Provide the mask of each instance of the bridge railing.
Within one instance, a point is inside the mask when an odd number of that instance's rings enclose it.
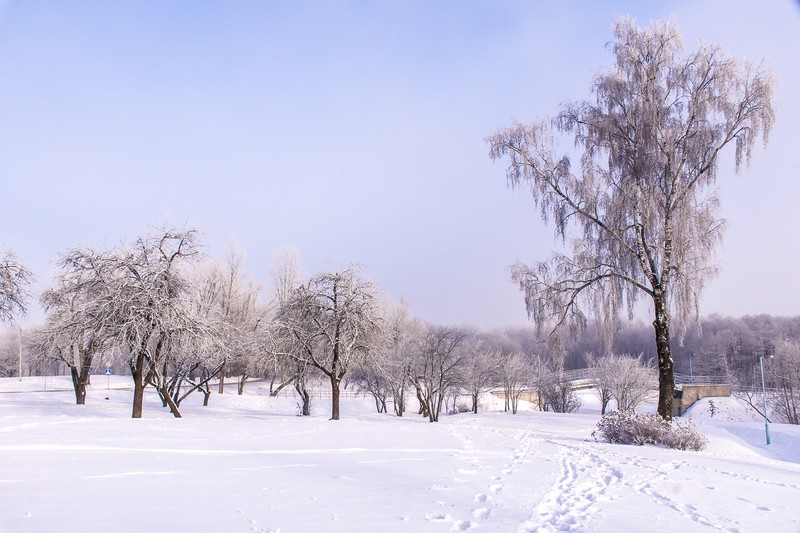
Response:
[[[691,375],[674,373],[675,385],[721,385],[730,383],[728,376]]]

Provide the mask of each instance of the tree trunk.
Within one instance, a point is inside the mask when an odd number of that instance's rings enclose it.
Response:
[[[85,380],[82,380],[82,376],[83,372],[79,373],[78,369],[74,366],[70,366],[70,371],[73,384],[76,401],[76,405],[85,405],[86,391],[86,385]]]
[[[471,395],[472,397],[472,410],[473,414],[477,414],[478,412],[478,395],[479,394],[475,393]]]
[[[281,390],[290,384],[294,383],[296,380],[300,379],[300,374],[296,374],[291,377],[287,380],[279,385],[277,388],[273,390],[273,385],[271,382],[270,389],[270,396],[275,397],[279,394]],[[274,384],[274,379],[273,382]]]
[[[223,395],[224,391],[224,387],[225,375],[226,369],[224,364],[219,373],[219,384],[218,393]]]
[[[162,393],[164,400],[167,404],[169,406],[170,410],[175,418],[182,418],[182,416],[177,405],[172,398],[165,387],[162,391]]]
[[[394,394],[394,408],[396,416],[402,417],[405,409],[404,398],[405,387],[400,387]]]
[[[670,347],[669,328],[669,314],[663,296],[654,298],[655,318],[653,324],[655,332],[658,361],[659,387],[659,395],[657,413],[663,418],[668,421],[672,419],[674,386],[673,363]]]
[[[430,422],[438,422],[442,407],[445,397],[444,393],[439,393],[438,398],[431,402],[432,403],[431,408],[431,415]]]
[[[375,403],[377,412],[380,413],[381,413],[381,405],[379,396],[377,393],[372,395]]]
[[[143,370],[145,359],[144,353],[141,352],[137,354],[135,362],[131,369],[134,382],[134,389],[132,413],[132,418],[141,418],[143,409],[143,397],[145,385],[143,378]]]
[[[340,380],[333,372],[330,378],[331,384],[331,416],[330,420],[340,420]]]
[[[305,387],[304,379],[298,377],[294,382],[295,389],[300,397],[302,402],[301,411],[302,416],[310,416],[310,394]]]
[[[416,391],[416,395],[419,403],[419,410],[418,414],[419,414],[425,417],[429,417],[429,412],[430,410],[428,404],[419,386],[415,386]]]
[[[238,386],[238,395],[243,395],[244,388],[249,376],[245,373],[244,372],[240,378]]]

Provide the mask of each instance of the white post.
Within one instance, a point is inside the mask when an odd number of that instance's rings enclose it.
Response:
[[[22,357],[22,329],[20,325],[19,330],[19,340],[18,346],[19,364],[19,381],[22,381],[23,368]]]
[[[769,425],[767,415],[767,400],[766,396],[764,375],[763,364],[763,356],[759,356],[760,364],[762,386],[762,393],[764,401],[764,414],[765,424],[766,444],[770,446],[770,442]]]

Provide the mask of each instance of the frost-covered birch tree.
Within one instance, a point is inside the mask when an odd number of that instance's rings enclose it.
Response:
[[[724,223],[718,216],[714,186],[718,178],[721,152],[731,145],[735,170],[750,162],[752,151],[759,137],[765,142],[773,124],[772,77],[759,63],[748,63],[731,58],[718,46],[704,45],[685,55],[677,27],[670,21],[639,29],[631,19],[619,19],[613,24],[615,66],[598,74],[591,85],[595,100],[567,103],[555,117],[526,124],[518,122],[488,137],[491,158],[508,161],[507,178],[511,188],[528,187],[545,223],[554,223],[556,237],[571,241],[572,251],[534,265],[517,264],[512,267],[512,278],[524,293],[528,315],[539,327],[584,326],[588,312],[600,319],[610,339],[624,308],[631,317],[637,300],[646,299],[652,306],[659,372],[658,414],[670,420],[674,385],[670,327],[674,316],[682,329],[697,318],[700,298],[707,281],[715,275],[713,252],[721,240]],[[574,150],[564,155],[557,154],[556,140],[561,136],[573,138]]]

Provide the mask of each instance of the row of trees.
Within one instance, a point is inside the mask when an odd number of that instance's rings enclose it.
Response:
[[[563,362],[540,343],[524,345],[503,333],[483,334],[468,328],[430,325],[412,316],[405,305],[390,303],[380,297],[376,286],[362,278],[357,268],[321,273],[304,280],[299,275],[299,257],[289,252],[279,256],[272,272],[273,290],[267,299],[244,272],[242,254],[232,249],[224,262],[210,261],[200,255],[197,230],[161,230],[107,250],[73,249],[62,255],[54,281],[39,297],[46,311],[45,324],[26,333],[26,348],[41,368],[57,362],[70,370],[77,404],[85,404],[87,387],[96,368],[125,362],[134,382],[132,417],[141,417],[145,387],[152,387],[175,416],[180,417],[180,403],[197,390],[209,401],[212,379],[218,378],[221,393],[226,373],[239,376],[240,393],[250,375],[269,378],[274,395],[291,384],[301,399],[303,414],[309,414],[311,396],[307,383],[322,376],[331,388],[331,419],[340,418],[340,389],[350,383],[375,397],[377,410],[386,412],[390,401],[397,416],[403,416],[411,393],[417,401],[420,413],[433,422],[459,397],[470,397],[470,410],[477,412],[480,393],[491,387],[502,390],[507,409],[516,412],[520,398],[527,394],[542,408],[566,413],[578,407],[573,390],[563,376]],[[17,283],[15,312],[23,310],[24,283]],[[19,267],[19,281],[30,275]]]
[[[84,403],[91,374],[99,366],[124,361],[134,380],[133,417],[141,417],[144,388],[152,386],[177,417],[183,400],[199,390],[209,402],[211,380],[218,378],[221,393],[227,373],[239,376],[240,393],[250,375],[270,378],[275,393],[290,385],[298,392],[304,414],[309,414],[311,395],[307,383],[323,375],[332,390],[331,418],[339,418],[339,392],[348,382],[374,397],[378,411],[386,412],[390,402],[396,415],[403,416],[411,394],[420,406],[419,412],[433,422],[460,397],[470,398],[469,409],[477,413],[479,395],[489,387],[502,392],[508,410],[516,412],[521,397],[536,402],[540,408],[566,413],[577,408],[574,392],[563,372],[582,350],[580,367],[589,367],[604,413],[612,398],[620,410],[634,409],[652,390],[652,342],[642,324],[618,332],[617,343],[640,357],[597,356],[603,353],[601,336],[588,334],[576,339],[551,337],[549,345],[542,343],[533,328],[510,328],[485,334],[466,328],[434,326],[412,317],[407,307],[383,301],[374,285],[362,279],[356,268],[300,279],[298,256],[288,253],[279,256],[272,273],[273,289],[268,299],[244,272],[242,255],[232,249],[223,263],[200,257],[196,230],[169,230],[147,235],[111,250],[77,249],[63,254],[55,280],[40,298],[47,312],[45,325],[25,333],[25,350],[34,355],[32,363],[43,369],[55,361],[70,370],[78,404]],[[692,354],[693,373],[726,374],[734,385],[750,391],[761,380],[756,368],[759,357],[766,357],[765,372],[775,417],[797,424],[800,401],[800,322],[796,319],[760,316],[737,319],[710,317],[703,321],[704,336],[692,332],[685,340],[678,366],[688,372],[686,353]],[[6,256],[6,287],[13,286],[4,308],[6,320],[23,310],[29,272]],[[22,340],[16,330],[0,344],[0,371],[7,376],[17,372]]]

